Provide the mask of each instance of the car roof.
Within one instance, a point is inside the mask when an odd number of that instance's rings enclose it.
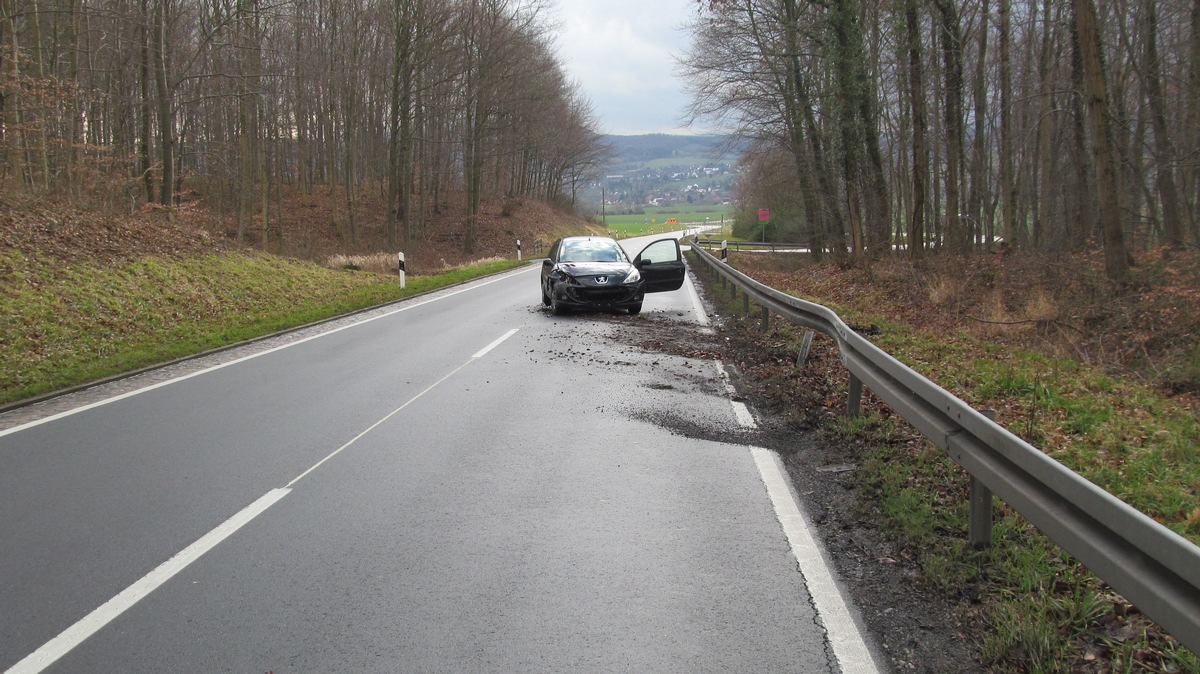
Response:
[[[563,242],[587,240],[606,241],[617,243],[613,238],[605,236],[578,235],[576,236],[569,236],[562,239]]]

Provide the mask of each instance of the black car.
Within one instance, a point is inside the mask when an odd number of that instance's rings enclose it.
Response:
[[[540,278],[543,305],[552,307],[555,314],[561,314],[570,309],[584,309],[601,310],[626,309],[632,314],[640,313],[645,293],[672,291],[682,287],[686,270],[678,241],[674,239],[661,239],[650,244],[631,262],[617,241],[607,237],[575,236],[560,239],[553,244],[542,266]]]

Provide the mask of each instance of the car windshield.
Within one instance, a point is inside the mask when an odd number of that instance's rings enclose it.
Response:
[[[582,239],[580,240],[564,241],[559,258],[559,262],[618,262],[627,260],[623,251],[614,241],[603,239]]]

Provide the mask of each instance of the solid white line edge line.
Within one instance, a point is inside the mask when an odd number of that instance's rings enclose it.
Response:
[[[33,674],[41,672],[181,571],[288,494],[290,489],[272,490],[162,564],[7,670],[7,674]]]
[[[775,451],[751,446],[749,450],[790,547],[813,603],[818,618],[826,630],[826,638],[843,673],[870,674],[879,672],[878,667],[853,618],[838,586],[820,545],[811,533],[812,526],[806,516],[785,468]],[[730,400],[739,425],[748,430],[757,429],[757,424],[747,405],[738,401]],[[732,397],[737,394],[722,361],[716,360],[714,365],[727,393]]]
[[[416,308],[507,279],[520,273],[527,272],[534,267],[530,266],[516,270],[420,301],[404,305],[390,311],[316,334],[269,349],[194,372],[153,384],[105,399],[61,412],[0,431],[0,438],[5,436],[144,393],[278,351]]]
[[[797,496],[776,453],[767,449],[751,447],[750,451],[775,509],[776,515],[787,538],[813,602],[818,618],[825,628],[827,640],[842,672],[858,674],[878,673],[878,667],[855,622],[827,563],[821,548],[811,533],[811,526],[804,515]]]

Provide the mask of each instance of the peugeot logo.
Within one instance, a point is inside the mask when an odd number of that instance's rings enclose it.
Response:
[[[607,284],[608,280],[608,276],[597,276],[596,280],[598,284]]]

